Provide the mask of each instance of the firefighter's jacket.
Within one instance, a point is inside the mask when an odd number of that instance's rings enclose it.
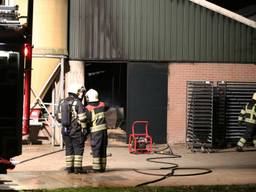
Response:
[[[90,130],[91,133],[107,129],[105,115],[104,113],[107,109],[107,107],[104,102],[95,102],[93,103],[88,103],[87,107],[86,105],[87,112],[87,116],[89,124]]]
[[[82,132],[86,132],[86,120],[87,122],[86,112],[84,106],[78,96],[74,94],[70,94],[69,92],[69,96],[66,98],[64,99],[68,100],[72,100],[72,107],[71,114],[72,112],[71,119],[71,125],[68,127],[69,131],[69,135],[72,136],[70,137],[79,135]],[[59,105],[58,110],[58,117],[57,119],[61,120],[61,105]]]
[[[256,124],[256,101],[254,100],[251,101],[245,105],[245,106],[240,112],[240,114],[238,118],[239,122],[243,122],[252,124]]]
[[[105,172],[107,162],[106,155],[108,141],[107,130],[105,115],[105,113],[104,113],[107,109],[107,108],[104,102],[92,102],[94,103],[89,103],[86,107],[87,115],[89,124],[88,127],[90,127],[91,137],[91,144],[93,160],[92,169],[95,171]]]

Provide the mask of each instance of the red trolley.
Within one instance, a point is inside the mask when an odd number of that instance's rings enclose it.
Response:
[[[139,154],[140,153],[151,153],[152,151],[152,137],[149,135],[148,130],[148,121],[134,121],[132,125],[132,132],[129,136],[129,141],[128,146],[130,154],[131,153]],[[138,125],[140,125],[144,127],[144,132],[142,133],[136,133],[135,129],[137,129]]]

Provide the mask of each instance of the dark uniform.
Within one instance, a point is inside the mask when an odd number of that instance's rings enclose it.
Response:
[[[243,151],[243,148],[245,144],[248,140],[253,139],[253,143],[256,148],[256,100],[252,99],[241,111],[239,117],[238,116],[239,123],[240,125],[243,121],[245,123],[246,127],[246,131],[243,136],[244,137],[241,137],[237,144],[237,151]]]
[[[82,168],[82,162],[84,150],[85,137],[86,131],[86,115],[84,106],[79,98],[76,94],[69,93],[69,96],[64,100],[71,101],[72,105],[72,109],[71,124],[69,127],[66,127],[62,126],[62,135],[65,146],[66,169],[67,172],[70,173],[74,172],[76,173],[80,173],[84,172]],[[61,119],[60,115],[62,114],[58,113],[59,117],[59,119]]]
[[[104,113],[107,109],[107,108],[104,102],[98,102],[100,101],[96,102],[89,102],[87,106],[86,105],[88,122],[90,122],[89,125],[91,136],[91,145],[93,160],[93,164],[92,169],[93,167],[94,172],[104,172],[106,168],[107,158],[106,160],[107,152],[108,138],[107,131],[105,115]]]

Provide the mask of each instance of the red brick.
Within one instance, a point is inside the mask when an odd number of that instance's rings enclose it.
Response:
[[[170,63],[169,66],[168,89],[168,101],[167,124],[167,141],[172,144],[177,143],[185,143],[186,133],[186,82],[194,80],[205,80],[212,81],[215,83],[218,81],[244,81],[246,82],[251,81],[256,82],[256,65],[252,64],[227,64],[205,63]]]

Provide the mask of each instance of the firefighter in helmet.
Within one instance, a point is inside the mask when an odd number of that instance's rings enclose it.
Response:
[[[86,92],[86,96],[87,106],[86,106],[88,122],[88,126],[90,130],[91,142],[91,146],[93,159],[92,166],[94,172],[104,172],[106,168],[106,164],[107,160],[106,158],[107,152],[108,139],[106,121],[104,112],[108,109],[108,108],[104,102],[100,101],[99,100],[97,91],[93,89],[91,89]]]
[[[239,152],[243,151],[243,148],[245,144],[247,141],[252,139],[253,141],[254,146],[256,147],[256,91],[253,95],[252,99],[250,100],[240,112],[240,114],[238,118],[240,126],[244,122],[246,126],[246,130],[244,134],[240,139],[237,144],[236,150]]]
[[[83,104],[82,103],[82,96],[86,91],[84,87],[78,84],[74,84],[69,87],[68,92],[68,97],[61,101],[59,107],[58,114],[60,121],[62,125],[62,135],[65,147],[65,155],[66,167],[65,169],[67,173],[73,173],[77,174],[86,172],[82,169],[82,161],[83,157],[84,149],[85,136],[87,132],[86,127],[86,112]]]

